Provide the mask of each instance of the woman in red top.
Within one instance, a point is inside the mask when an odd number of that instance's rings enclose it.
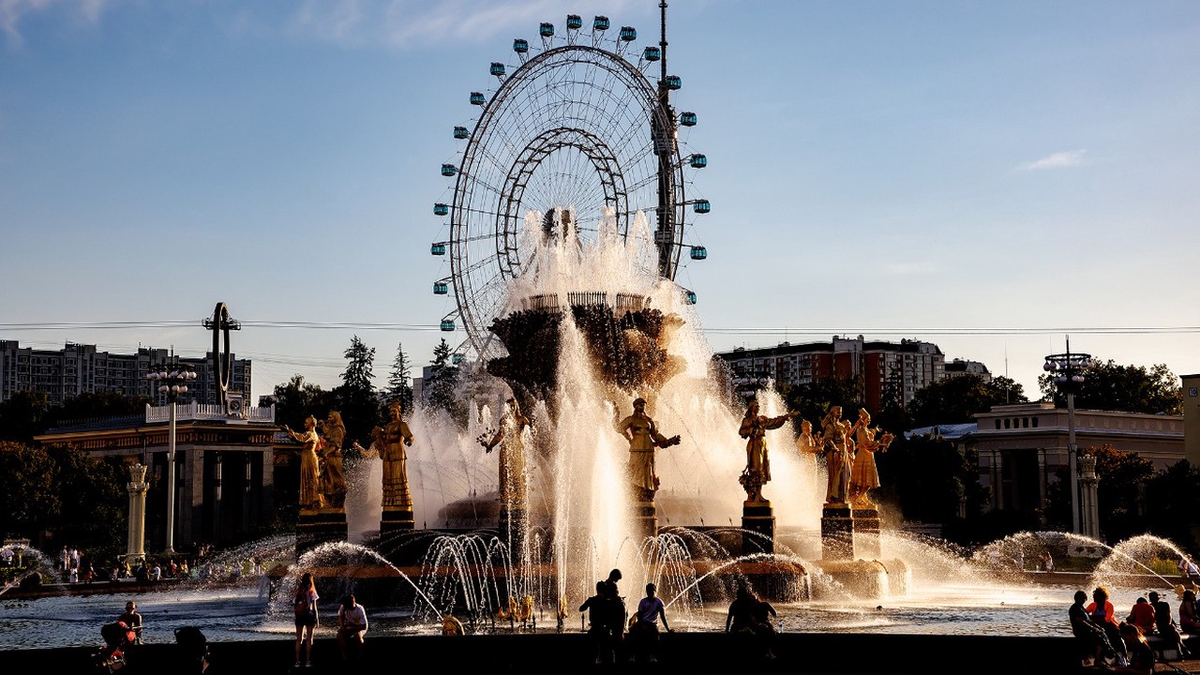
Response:
[[[1094,601],[1086,607],[1085,611],[1092,616],[1094,622],[1104,630],[1117,653],[1117,665],[1122,666],[1128,665],[1128,655],[1121,637],[1119,625],[1114,616],[1115,612],[1114,605],[1108,600],[1109,596],[1105,586],[1095,588],[1092,595]]]
[[[1139,597],[1126,620],[1140,628],[1143,634],[1154,633],[1156,622],[1155,608],[1143,597]]]

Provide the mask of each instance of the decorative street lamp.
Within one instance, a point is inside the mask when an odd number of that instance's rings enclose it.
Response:
[[[1078,450],[1076,443],[1074,398],[1077,390],[1084,381],[1086,370],[1092,366],[1091,354],[1070,352],[1069,337],[1066,342],[1066,352],[1045,356],[1044,370],[1052,375],[1054,383],[1058,390],[1066,394],[1068,417],[1068,453],[1071,497],[1072,532],[1077,534],[1082,533],[1079,504]]]
[[[169,403],[169,427],[168,434],[167,511],[166,554],[173,554],[175,503],[176,402],[178,397],[188,391],[187,383],[198,376],[191,365],[174,363],[161,365],[146,375],[148,380],[159,383],[158,391],[167,395]]]

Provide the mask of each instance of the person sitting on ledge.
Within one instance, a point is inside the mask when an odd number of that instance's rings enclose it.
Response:
[[[1154,672],[1155,654],[1148,644],[1140,628],[1130,623],[1120,623],[1119,630],[1122,640],[1129,655],[1129,665],[1119,665],[1114,668],[1114,672],[1129,673],[1136,675],[1150,675]]]
[[[365,632],[368,628],[368,621],[364,608],[356,602],[355,596],[351,594],[344,601],[338,612],[338,628],[337,639],[343,660],[357,660],[361,655]]]
[[[1155,618],[1155,609],[1150,605],[1145,597],[1138,597],[1126,621],[1135,625],[1145,634],[1154,632],[1156,623]]]
[[[1074,595],[1074,603],[1070,608],[1068,614],[1072,632],[1081,645],[1081,654],[1086,658],[1096,660],[1103,657],[1115,658],[1115,652],[1104,630],[1096,624],[1092,617],[1086,610],[1084,604],[1088,597],[1085,591],[1079,589]]]
[[[1180,659],[1185,658],[1189,653],[1184,645],[1177,625],[1172,618],[1169,603],[1160,599],[1159,593],[1152,591],[1148,594],[1149,604],[1155,609],[1155,625],[1157,632],[1170,648],[1175,650],[1178,654]]]

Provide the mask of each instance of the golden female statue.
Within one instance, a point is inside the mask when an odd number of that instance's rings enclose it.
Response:
[[[655,470],[656,448],[668,448],[681,442],[679,434],[668,438],[659,433],[655,423],[645,411],[646,401],[639,397],[633,401],[634,413],[619,422],[616,429],[628,440],[630,453],[628,468],[629,475],[635,489],[641,492],[639,496],[642,501],[651,501],[660,483]]]
[[[525,429],[531,425],[530,420],[523,415],[516,400],[510,397],[506,402],[507,411],[497,431],[490,440],[482,437],[478,440],[489,454],[497,444],[501,444],[499,467],[499,493],[501,504],[511,506],[523,506],[526,501],[525,466],[524,442],[522,436]]]
[[[867,495],[869,490],[880,487],[880,483],[874,453],[886,451],[892,439],[891,434],[885,434],[879,442],[874,438],[880,429],[870,427],[871,418],[867,410],[860,408],[859,417],[854,426],[856,450],[850,480],[850,493],[853,504],[857,507],[869,507],[873,506]]]
[[[759,415],[759,405],[757,401],[751,401],[744,416],[739,429],[739,435],[747,440],[746,452],[747,456],[747,464],[743,474],[760,477],[759,486],[770,481],[770,469],[768,449],[764,439],[766,431],[780,428],[785,423],[797,415],[796,410],[777,417],[771,418]]]
[[[339,412],[329,411],[326,421],[317,424],[323,441],[319,456],[321,468],[319,481],[320,491],[327,506],[343,507],[345,498],[346,488],[344,475],[342,447],[345,435],[345,427]]]
[[[826,505],[849,502],[849,482],[851,466],[850,442],[847,436],[847,426],[841,420],[841,406],[832,406],[822,421],[822,440],[827,472],[827,484]]]
[[[302,444],[300,455],[301,462],[300,467],[299,496],[298,504],[301,510],[315,510],[323,506],[323,501],[318,488],[318,457],[317,452],[322,442],[316,431],[317,422],[316,418],[310,415],[304,420],[305,432],[298,433],[290,429],[286,424],[282,429],[293,439]]]
[[[402,408],[399,400],[394,400],[389,407],[391,420],[385,427],[374,429],[375,444],[383,461],[383,486],[382,505],[385,510],[411,510],[413,506],[406,473],[406,446],[412,446],[413,436],[408,426],[402,419]]]

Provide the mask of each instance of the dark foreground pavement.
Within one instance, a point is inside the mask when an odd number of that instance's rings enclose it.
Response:
[[[662,636],[656,664],[594,665],[592,642],[582,633],[558,634],[494,634],[459,637],[425,636],[370,637],[358,664],[343,665],[332,637],[316,640],[314,667],[295,671],[303,675],[392,673],[416,670],[444,673],[561,673],[630,672],[719,674],[730,673],[904,673],[1025,674],[1081,672],[1071,637],[956,636],[793,633],[777,636],[774,660],[764,660],[739,636],[720,633],[673,633]],[[293,671],[294,641],[288,640],[210,643],[209,675],[241,674],[282,675]],[[90,673],[91,648],[63,648],[7,651],[0,658],[5,673]],[[189,675],[184,658],[175,644],[142,645],[120,672],[126,675],[142,674]]]

